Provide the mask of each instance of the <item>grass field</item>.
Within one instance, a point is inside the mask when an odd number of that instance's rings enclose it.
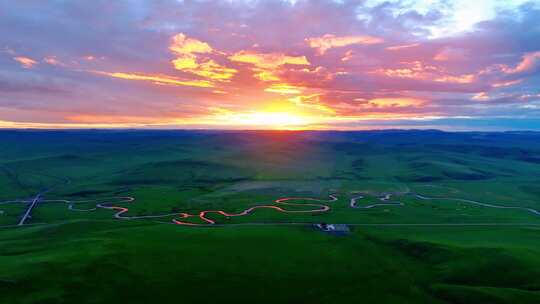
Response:
[[[260,131],[256,132],[164,131],[0,131],[0,298],[2,303],[141,303],[175,301],[191,302],[258,303],[292,302],[315,303],[540,303],[540,215],[533,213],[540,208],[540,133],[447,133],[436,131],[311,132]],[[212,227],[196,216],[184,220],[203,227],[173,225],[176,214],[216,210],[239,213],[255,205],[275,205],[276,198],[301,197],[283,209],[294,211],[310,210],[308,197],[326,201],[334,194],[338,200],[318,203],[330,206],[329,212],[282,213],[272,209],[258,209],[245,216],[231,217],[208,213],[208,218],[221,225]],[[343,237],[325,233],[309,225],[320,222],[350,224],[351,232]],[[125,216],[169,215],[164,217],[124,220],[114,218],[115,211],[95,206],[99,203],[129,208]],[[28,204],[12,200],[28,201],[42,192],[41,200],[23,226],[16,226]],[[361,208],[382,202],[388,193],[396,204]],[[350,208],[351,199],[361,195],[356,208]],[[122,202],[118,197],[133,197],[134,202]]]

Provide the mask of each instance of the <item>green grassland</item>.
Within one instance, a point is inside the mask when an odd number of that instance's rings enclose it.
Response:
[[[540,303],[540,216],[522,209],[500,209],[472,204],[462,200],[540,210],[540,133],[447,133],[436,131],[309,132],[253,131],[248,132],[174,131],[0,131],[0,303],[160,303],[166,301],[244,303],[306,302],[317,303],[361,302],[366,303]],[[99,202],[114,202],[117,197],[133,197],[136,201],[113,204],[129,208],[128,216],[157,215],[184,212],[197,215],[202,210],[223,210],[235,214],[255,205],[275,205],[274,200],[284,197],[328,199],[333,193],[339,200],[324,203],[332,208],[326,213],[283,213],[261,208],[246,216],[236,217],[208,214],[218,225],[214,227],[189,227],[172,224],[172,217],[130,220],[113,219],[114,211],[94,207]],[[15,226],[27,205],[5,201],[31,198],[43,190],[43,200],[69,200],[81,211],[70,210],[66,202],[40,202],[25,226]],[[309,223],[349,223],[352,232],[344,236],[322,233]],[[384,193],[392,193],[391,200],[403,204],[351,209],[349,200],[362,194],[358,207],[380,203]],[[307,210],[307,206],[280,206],[288,210]],[[201,219],[193,217],[188,222],[203,224]],[[293,203],[308,204],[315,202],[299,199]]]

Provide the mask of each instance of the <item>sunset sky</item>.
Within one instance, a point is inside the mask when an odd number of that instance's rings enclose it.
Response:
[[[452,130],[491,130],[540,129],[540,1],[502,0],[339,1],[335,0],[303,1],[192,1],[168,0],[146,1],[91,1],[0,1],[0,128],[56,128],[117,127],[229,129],[319,129],[436,128]]]

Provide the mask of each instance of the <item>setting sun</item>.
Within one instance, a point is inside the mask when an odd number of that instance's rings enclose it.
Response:
[[[226,122],[232,125],[246,126],[261,127],[273,129],[299,129],[312,123],[312,119],[309,117],[294,113],[286,112],[270,112],[272,111],[264,112],[257,112],[232,113],[224,113],[218,116],[219,120]]]

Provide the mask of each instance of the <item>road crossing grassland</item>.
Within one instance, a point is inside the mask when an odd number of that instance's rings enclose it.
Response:
[[[40,193],[36,195],[29,204],[28,207],[23,215],[20,220],[18,224],[18,226],[20,226],[24,225],[26,220],[30,217],[32,210],[36,207],[38,203],[41,198],[41,193]]]

